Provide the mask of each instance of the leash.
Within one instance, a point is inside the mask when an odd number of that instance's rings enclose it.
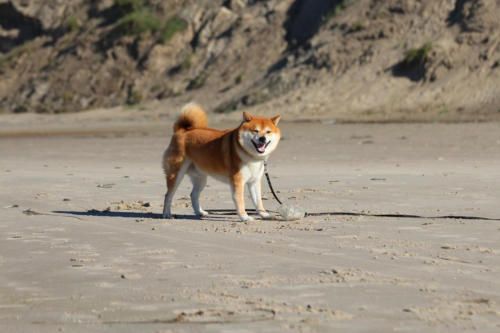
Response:
[[[273,187],[271,183],[270,177],[267,168],[267,160],[265,160],[264,163],[264,171],[268,184],[269,187],[273,195],[277,202],[281,205],[282,203],[275,192]]]
[[[278,210],[278,214],[281,215],[284,220],[288,221],[299,220],[307,216],[307,212],[303,209],[297,206],[289,204],[283,204],[275,192],[273,187],[271,183],[269,174],[267,170],[267,161],[264,161],[264,170],[269,187],[273,195],[276,200],[280,205]]]

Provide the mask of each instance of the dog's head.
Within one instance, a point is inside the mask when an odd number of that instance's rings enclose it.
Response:
[[[243,121],[238,130],[238,140],[243,150],[253,157],[259,159],[264,159],[272,153],[276,148],[281,137],[281,133],[277,125],[281,117],[280,114],[272,118],[266,118],[251,116],[248,112],[244,111],[243,114]]]

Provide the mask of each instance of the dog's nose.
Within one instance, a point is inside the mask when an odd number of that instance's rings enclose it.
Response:
[[[266,142],[266,137],[265,136],[261,136],[259,139],[259,142],[264,143]]]

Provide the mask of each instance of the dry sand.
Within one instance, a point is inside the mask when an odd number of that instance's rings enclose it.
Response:
[[[282,123],[284,138],[269,164],[272,179],[280,197],[314,214],[300,221],[257,220],[246,224],[237,221],[227,186],[210,179],[201,201],[212,214],[203,220],[193,218],[189,200],[189,183],[185,179],[176,197],[174,208],[179,220],[159,220],[165,186],[159,159],[169,140],[170,125],[163,131],[144,128],[140,131],[86,135],[11,137],[0,137],[0,332],[387,332],[396,331],[419,332],[500,332],[500,124],[439,124],[345,125]],[[278,207],[264,183],[266,208],[276,211]],[[459,218],[438,218],[451,215]]]

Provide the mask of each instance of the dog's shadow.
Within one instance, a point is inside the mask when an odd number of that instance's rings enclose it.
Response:
[[[427,216],[393,213],[388,213],[378,214],[374,213],[346,212],[318,212],[314,213],[306,213],[304,217],[335,216],[360,216],[369,217],[392,218],[417,219],[455,219],[472,220],[495,221],[500,221],[500,218],[473,216],[452,215],[434,216]],[[150,212],[140,212],[100,210],[91,209],[87,211],[52,211],[53,214],[58,214],[70,216],[86,216],[115,217],[141,219],[163,219],[162,214],[158,214]],[[202,217],[194,215],[175,214],[172,219],[187,220],[201,220],[227,222],[234,222],[239,220],[235,210],[227,209],[212,209],[207,211],[210,215]],[[253,216],[258,216],[257,211],[249,209],[247,213]],[[271,211],[267,211],[276,214],[278,212]],[[276,219],[275,215],[271,220]],[[282,221],[281,218],[276,220]]]
[[[98,210],[93,209],[85,211],[61,211],[63,210],[52,211],[53,214],[69,215],[76,216],[86,216],[109,217],[129,218],[138,219],[163,219],[162,214],[147,212],[121,211]],[[210,214],[207,216],[201,217],[195,216],[197,215],[174,214],[172,219],[191,220],[201,220],[220,221],[239,220],[235,210],[225,209],[215,209],[206,211]],[[246,210],[251,215],[257,215],[256,210]]]

